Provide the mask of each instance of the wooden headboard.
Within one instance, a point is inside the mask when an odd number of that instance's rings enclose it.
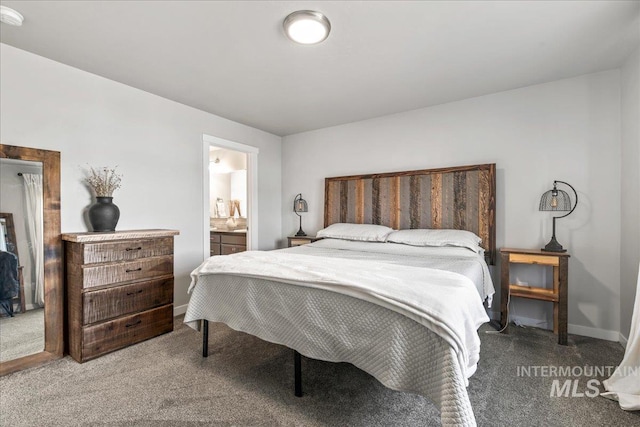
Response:
[[[325,178],[325,208],[324,223],[325,227],[334,223],[357,223],[385,225],[395,229],[411,229],[420,228],[469,230],[481,237],[487,260],[491,264],[495,263],[496,250],[495,241],[495,164],[484,164],[457,167]]]

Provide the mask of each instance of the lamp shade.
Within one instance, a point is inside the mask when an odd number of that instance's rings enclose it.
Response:
[[[565,182],[557,180],[553,182],[553,188],[545,192],[541,197],[539,207],[539,211],[548,211],[567,212],[566,214],[553,217],[553,232],[551,240],[542,250],[552,252],[567,252],[556,239],[556,219],[563,218],[571,214],[576,208],[578,201],[578,196],[576,190],[569,184]],[[563,184],[569,187],[574,193],[575,201],[573,204],[568,193],[563,190],[557,188],[557,184]]]
[[[297,213],[302,212],[308,212],[308,206],[306,200],[302,199],[301,194],[297,194],[296,198],[294,201],[294,206],[293,210]]]
[[[568,193],[562,190],[557,189],[557,183],[555,182],[552,190],[549,190],[544,193],[541,198],[539,208],[540,211],[571,211],[572,207],[571,200]]]

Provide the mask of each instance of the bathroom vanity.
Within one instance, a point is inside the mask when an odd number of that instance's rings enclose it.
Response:
[[[227,255],[239,252],[242,252],[246,250],[246,229],[242,229],[240,230],[227,231],[213,230],[210,231],[210,256],[221,255]]]

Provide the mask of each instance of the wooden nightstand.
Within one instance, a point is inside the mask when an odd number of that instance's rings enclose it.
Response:
[[[288,247],[293,247],[302,245],[314,242],[318,240],[320,240],[314,236],[289,236],[287,237],[288,241]]]
[[[567,328],[568,318],[567,314],[568,286],[568,253],[548,252],[537,250],[504,248],[500,249],[501,257],[501,327],[506,328],[508,320],[507,306],[509,293],[512,297],[519,297],[552,302],[554,306],[554,333],[558,335],[558,344],[567,345]],[[546,288],[516,285],[510,283],[510,265],[514,263],[549,266],[553,266],[553,288]]]

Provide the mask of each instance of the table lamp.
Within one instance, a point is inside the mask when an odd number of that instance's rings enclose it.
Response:
[[[294,199],[293,211],[299,216],[300,220],[300,226],[298,231],[295,236],[306,236],[306,233],[302,230],[301,223],[301,218],[300,212],[308,212],[308,206],[306,201],[302,197],[300,192]]]
[[[568,212],[565,215],[553,217],[553,233],[550,242],[541,250],[552,252],[567,252],[556,239],[555,230],[556,232],[556,219],[563,218],[571,214],[576,208],[578,201],[578,196],[576,190],[569,184],[565,182],[555,180],[552,189],[545,192],[541,198],[539,208],[540,211],[549,211]],[[557,188],[557,184],[564,184],[573,190],[575,197],[575,202],[572,207],[571,200],[568,193]]]

